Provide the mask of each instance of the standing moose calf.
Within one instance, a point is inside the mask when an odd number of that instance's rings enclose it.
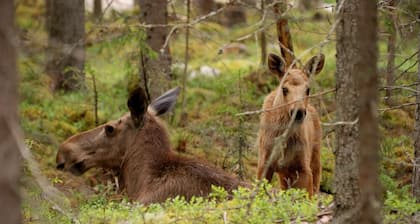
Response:
[[[259,154],[257,174],[257,179],[265,178],[271,182],[274,172],[277,172],[282,190],[292,187],[302,188],[307,190],[310,197],[319,191],[321,171],[320,154],[320,148],[322,135],[319,117],[315,108],[309,104],[308,99],[310,91],[309,82],[311,74],[319,74],[323,67],[324,63],[324,55],[316,56],[310,59],[303,69],[291,68],[286,74],[286,65],[282,58],[274,54],[270,54],[268,60],[268,66],[270,71],[278,76],[280,81],[284,78],[279,87],[268,95],[264,101],[263,108],[265,111],[261,116],[258,140]],[[270,161],[270,155],[276,147],[282,150],[277,158]],[[286,132],[284,144],[280,146],[276,145],[276,139]]]
[[[137,200],[144,204],[162,202],[169,198],[184,196],[187,200],[194,196],[207,196],[211,190],[211,185],[220,186],[231,192],[240,185],[240,181],[227,173],[203,161],[180,157],[171,150],[167,131],[165,127],[157,116],[163,114],[171,109],[175,103],[179,90],[178,88],[169,91],[148,105],[144,92],[140,87],[130,94],[127,104],[130,112],[115,121],[110,121],[105,124],[91,130],[72,136],[60,145],[56,160],[58,169],[69,171],[75,175],[80,175],[92,167],[102,167],[112,169],[119,173],[119,179],[126,191],[130,199]]]

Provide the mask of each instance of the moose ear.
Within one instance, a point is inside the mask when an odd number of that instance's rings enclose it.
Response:
[[[141,87],[138,87],[130,93],[129,100],[128,98],[127,105],[131,113],[131,117],[135,126],[135,127],[139,127],[141,125],[143,121],[143,117],[147,109],[148,104],[145,92],[144,91]]]
[[[154,100],[149,107],[149,112],[157,116],[164,114],[169,111],[173,108],[175,104],[180,91],[180,87],[176,87],[166,92],[165,93]]]
[[[311,58],[306,64],[304,68],[306,75],[307,73],[309,77],[310,76],[313,74],[316,75],[320,73],[322,70],[324,65],[325,59],[325,58],[324,54],[320,54]]]
[[[275,74],[280,78],[285,74],[285,70],[286,66],[285,61],[279,56],[275,54],[270,53],[268,57],[268,66],[269,70]]]

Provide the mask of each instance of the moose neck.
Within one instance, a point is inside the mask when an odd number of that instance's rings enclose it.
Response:
[[[144,125],[135,135],[135,140],[127,146],[125,157],[121,168],[122,182],[126,188],[129,197],[134,199],[137,197],[136,193],[142,188],[147,187],[145,186],[153,177],[149,174],[153,173],[153,167],[166,161],[170,158],[172,153],[170,147],[170,143],[167,131],[164,125],[159,120],[159,119],[149,114],[146,114]]]

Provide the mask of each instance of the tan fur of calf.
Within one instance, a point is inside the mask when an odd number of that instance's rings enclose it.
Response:
[[[280,184],[282,189],[286,189],[292,187],[306,189],[310,196],[319,191],[321,174],[320,151],[322,132],[319,117],[315,108],[309,104],[308,100],[309,92],[309,74],[317,74],[322,70],[324,63],[324,55],[314,56],[306,65],[303,69],[299,69],[293,68],[289,70],[287,75],[285,76],[286,65],[282,58],[273,54],[269,54],[268,64],[270,71],[277,75],[281,81],[284,78],[283,84],[273,91],[266,97],[262,108],[269,111],[262,113],[260,120],[260,128],[258,138],[259,157],[258,162],[257,179],[265,178],[271,182],[274,173],[278,174]],[[275,145],[276,139],[284,133],[288,127],[289,121],[294,118],[285,140],[285,146],[279,157],[269,162],[269,158],[274,148],[283,146]]]

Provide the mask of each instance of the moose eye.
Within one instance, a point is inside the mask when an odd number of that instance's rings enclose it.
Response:
[[[114,127],[110,125],[106,125],[105,128],[105,132],[107,136],[112,136],[113,135],[115,130],[114,131]]]
[[[288,89],[284,87],[282,89],[284,97],[285,96],[286,96],[288,92]]]
[[[310,92],[310,88],[306,89],[306,95],[309,96]]]

